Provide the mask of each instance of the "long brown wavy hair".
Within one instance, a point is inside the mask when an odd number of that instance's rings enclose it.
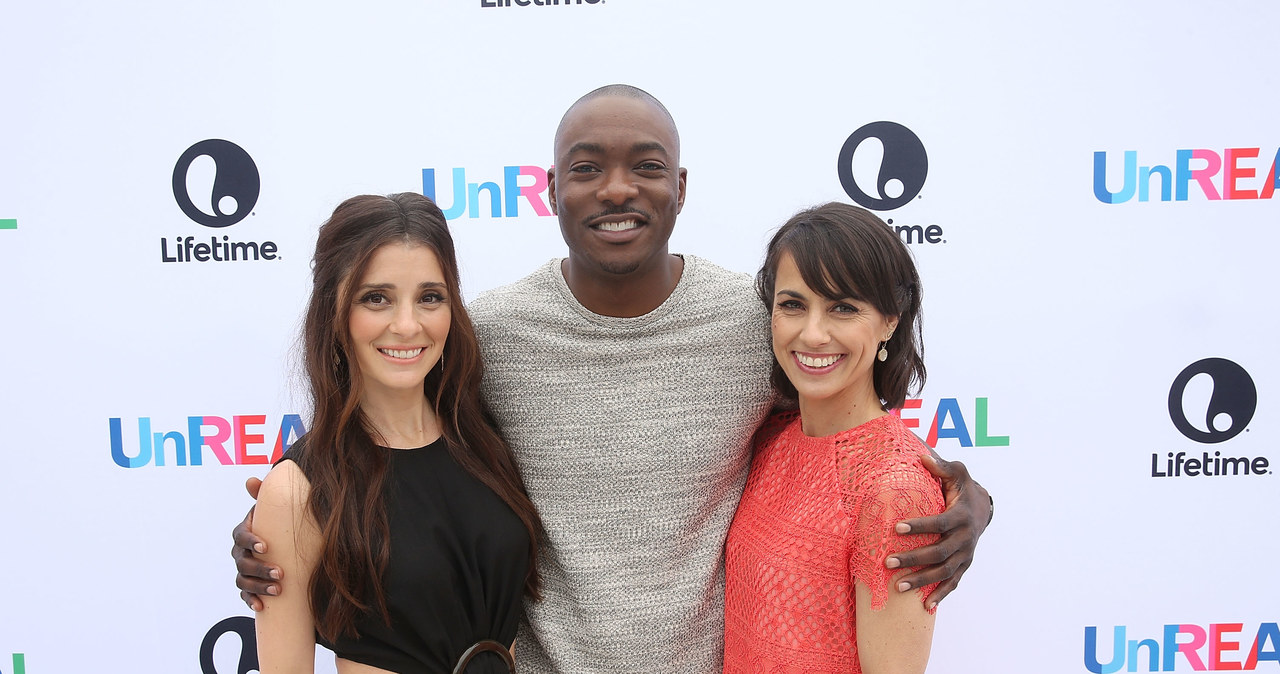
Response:
[[[303,326],[304,361],[313,400],[314,417],[299,459],[311,484],[308,506],[322,533],[322,551],[310,583],[311,608],[319,634],[331,641],[344,634],[354,634],[356,616],[375,610],[390,624],[382,579],[390,553],[387,513],[383,497],[387,465],[386,453],[376,450],[380,439],[360,407],[363,389],[361,373],[347,355],[351,350],[348,322],[356,288],[376,250],[392,243],[411,243],[429,247],[439,261],[446,280],[451,320],[441,367],[432,368],[424,382],[424,392],[434,408],[451,455],[457,463],[500,496],[522,521],[529,532],[531,565],[525,581],[525,594],[537,598],[541,590],[536,565],[540,520],[517,471],[510,452],[481,401],[479,393],[483,367],[473,325],[462,303],[454,246],[441,210],[429,199],[416,193],[403,193],[386,196],[362,195],[343,201],[319,231],[313,263],[313,287]]]

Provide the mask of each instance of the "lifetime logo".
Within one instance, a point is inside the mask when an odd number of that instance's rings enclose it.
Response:
[[[1108,187],[1108,152],[1100,151],[1094,152],[1094,195],[1101,203],[1114,204],[1128,202],[1136,195],[1139,202],[1147,202],[1151,199],[1153,179],[1158,178],[1159,201],[1188,201],[1193,182],[1204,198],[1211,201],[1271,199],[1280,185],[1277,164],[1280,160],[1280,149],[1269,164],[1258,165],[1256,161],[1261,155],[1261,147],[1246,148],[1227,148],[1221,153],[1208,149],[1179,149],[1175,151],[1173,166],[1159,164],[1139,165],[1137,151],[1124,151],[1120,189],[1112,192]],[[1266,176],[1259,182],[1257,176],[1264,171]]]
[[[987,447],[1010,446],[1009,436],[991,435],[989,431],[989,399],[985,397],[976,397],[973,404],[974,434],[970,434],[969,427],[957,398],[941,398],[934,410],[925,441],[928,446],[936,449],[939,439],[956,439],[962,447]],[[922,409],[922,399],[906,399],[901,409],[890,410],[891,413],[900,417],[904,425],[910,428],[919,428],[921,419],[905,416],[905,411]]]
[[[1230,440],[1246,430],[1257,408],[1257,389],[1248,372],[1235,362],[1221,358],[1205,358],[1189,365],[1176,376],[1169,391],[1167,406],[1171,420],[1177,430],[1189,439],[1204,444],[1216,444]],[[1223,456],[1221,451],[1203,452],[1197,457],[1194,453],[1169,451],[1163,461],[1157,452],[1151,456],[1151,477],[1214,477],[1271,474],[1267,457]]]
[[[509,7],[513,5],[522,7],[531,6],[559,6],[580,5],[585,4],[590,5],[603,4],[605,0],[564,0],[562,3],[561,0],[480,0],[480,6],[483,8],[498,7]]]
[[[477,182],[468,182],[465,168],[452,168],[452,200],[447,209],[437,196],[436,172],[435,168],[422,168],[422,193],[433,201],[441,208],[447,220],[453,220],[465,214],[470,218],[478,218],[481,213],[481,193],[487,196],[489,216],[493,218],[508,217],[520,217],[520,201],[522,197],[537,216],[547,217],[552,215],[544,196],[548,186],[547,169],[535,166],[506,166],[503,170],[502,184],[493,181]],[[522,176],[530,181],[521,181]]]
[[[219,621],[207,632],[201,643],[199,650],[199,661],[202,674],[220,674],[217,670],[214,660],[215,647],[222,636],[231,633],[238,636],[240,649],[236,667],[234,674],[245,674],[258,671],[259,667],[257,653],[255,619],[244,616],[234,616]]]
[[[903,125],[888,121],[877,121],[862,126],[848,137],[841,148],[837,162],[837,175],[844,190],[855,203],[872,211],[887,211],[899,208],[918,197],[928,173],[928,157],[924,145],[916,134]],[[935,224],[895,224],[892,218],[887,222],[905,243],[945,243],[942,226]]]
[[[230,420],[217,416],[188,416],[185,435],[181,430],[154,432],[150,416],[137,419],[137,452],[132,456],[127,455],[124,446],[122,418],[109,418],[111,456],[116,465],[125,468],[136,468],[148,465],[166,466],[166,452],[171,451],[175,466],[203,466],[203,448],[209,448],[220,465],[263,465],[276,462],[305,431],[300,415],[285,413],[281,418],[270,455],[251,451],[249,447],[265,445],[266,437],[259,428],[267,423],[267,415],[233,415]]]
[[[1179,657],[1195,671],[1230,671],[1255,670],[1260,662],[1272,661],[1280,664],[1280,628],[1274,621],[1260,624],[1251,642],[1241,640],[1245,623],[1219,623],[1202,626],[1191,624],[1166,624],[1158,637],[1142,639],[1128,639],[1127,626],[1114,626],[1112,648],[1105,664],[1099,656],[1097,626],[1085,627],[1084,666],[1092,674],[1112,674],[1119,671],[1172,672],[1177,667]]]
[[[174,167],[172,178],[172,188],[176,203],[185,215],[194,222],[209,228],[223,228],[237,224],[250,215],[260,195],[261,181],[256,164],[244,149],[232,142],[220,139],[208,139],[194,144],[181,154]],[[177,236],[172,240],[161,237],[161,261],[165,263],[279,260],[277,243],[270,241],[234,241],[228,235],[210,236],[207,243],[192,236]]]

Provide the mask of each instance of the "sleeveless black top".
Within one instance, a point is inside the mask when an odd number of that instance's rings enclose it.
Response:
[[[481,640],[494,640],[508,647],[513,643],[521,615],[523,587],[530,563],[528,533],[520,519],[497,495],[458,465],[450,455],[443,437],[428,446],[411,450],[378,448],[389,455],[386,497],[390,537],[390,558],[383,581],[391,622],[388,627],[376,611],[357,618],[358,637],[343,637],[331,644],[317,636],[318,642],[342,658],[396,672],[451,674],[462,653]],[[507,667],[495,653],[479,653],[469,663],[466,674],[507,674]],[[280,460],[293,460],[305,469],[305,461],[297,461],[307,449],[301,439]]]

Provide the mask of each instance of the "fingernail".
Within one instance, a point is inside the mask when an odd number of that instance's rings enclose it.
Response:
[[[259,554],[265,552],[265,546],[261,543],[256,543],[253,547],[254,551]]]
[[[886,567],[892,569],[898,568],[901,564],[899,559],[895,557],[889,557],[886,562]]]
[[[898,523],[895,527],[895,531],[899,534],[906,534],[911,532],[911,527],[904,523]]]
[[[931,602],[928,608],[931,612],[933,610],[937,607],[937,602]]]
[[[897,587],[900,592],[905,592],[911,589],[910,583],[904,582],[900,582]]]
[[[267,594],[274,596],[279,596],[279,590],[278,586],[271,585],[267,587]]]
[[[281,573],[279,569],[274,569],[274,568],[269,571],[269,575],[271,579],[275,580],[279,580],[281,577]]]

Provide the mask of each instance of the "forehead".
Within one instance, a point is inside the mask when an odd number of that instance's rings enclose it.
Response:
[[[577,104],[567,112],[557,130],[554,150],[557,157],[588,145],[603,149],[617,147],[628,148],[640,144],[659,144],[672,156],[678,156],[678,139],[673,123],[661,109],[650,101],[622,96],[601,96]]]
[[[374,251],[365,270],[361,283],[382,283],[400,281],[407,281],[412,284],[425,281],[440,281],[443,277],[442,267],[434,251],[427,246],[414,242],[395,242],[382,245]]]

